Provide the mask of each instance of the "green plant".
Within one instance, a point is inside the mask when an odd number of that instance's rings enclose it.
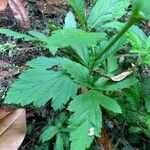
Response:
[[[75,21],[75,17],[72,12],[68,13],[65,19],[65,24],[63,29],[56,28],[56,30],[51,33],[50,37],[36,31],[29,31],[28,35],[17,33],[8,29],[0,29],[0,33],[20,39],[20,38],[26,41],[41,42],[42,46],[46,47],[54,57],[48,58],[41,56],[27,63],[28,69],[23,71],[19,77],[12,85],[9,89],[5,98],[5,103],[10,104],[19,104],[24,106],[32,103],[35,107],[42,107],[51,99],[51,105],[54,110],[59,110],[60,114],[56,119],[45,128],[41,136],[41,141],[44,143],[56,136],[56,142],[54,147],[56,150],[61,149],[84,150],[90,147],[95,137],[99,137],[101,133],[102,123],[102,111],[104,107],[112,116],[115,113],[121,114],[121,118],[128,119],[125,117],[133,116],[127,120],[142,129],[146,134],[150,132],[150,127],[148,117],[150,101],[149,96],[150,93],[147,93],[146,103],[147,113],[144,109],[144,121],[141,123],[140,117],[133,121],[133,117],[135,117],[136,113],[140,116],[139,109],[140,93],[143,82],[136,69],[144,64],[150,64],[150,40],[141,29],[134,25],[144,18],[146,19],[150,19],[148,6],[149,1],[136,0],[134,1],[132,13],[127,23],[116,22],[116,20],[123,16],[126,12],[127,7],[131,4],[129,0],[126,1],[122,0],[98,0],[92,9],[89,16],[85,16],[84,0],[68,0],[68,2],[73,8],[76,13],[79,24]],[[136,52],[137,57],[136,61],[133,61],[134,65],[121,75],[120,72],[123,72],[115,54],[124,47],[123,46],[130,43],[132,47],[128,55],[131,56]],[[107,35],[110,28],[114,28],[120,31],[115,35]],[[63,57],[58,57],[60,51]],[[132,86],[133,91],[129,91]],[[128,112],[127,108],[132,108]],[[124,100],[130,103],[127,104]],[[78,25],[80,28],[76,29]],[[114,75],[119,74],[117,77]]]

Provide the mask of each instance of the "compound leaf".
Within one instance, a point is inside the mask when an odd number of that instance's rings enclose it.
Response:
[[[48,64],[45,64],[46,58],[44,59],[42,56],[41,61],[38,57],[39,63],[36,59],[32,61],[28,63],[33,67],[23,72],[19,77],[12,85],[9,90],[5,99],[5,103],[11,104],[12,103],[24,105],[29,105],[27,104],[33,103],[34,106],[39,107],[44,106],[48,100],[52,99],[52,105],[55,110],[59,109],[63,107],[63,104],[66,104],[70,97],[75,96],[76,93],[78,88],[77,84],[64,72],[60,70],[56,71],[53,71],[50,67],[46,68],[49,63],[50,65],[51,61],[51,58],[48,62]],[[44,62],[40,64],[39,62],[43,62],[42,61]],[[57,65],[57,64],[58,63],[54,64]]]
[[[92,10],[88,19],[87,24],[89,29],[96,28],[98,26],[100,26],[109,21],[112,21],[113,19],[117,19],[124,15],[125,13],[126,8],[129,6],[130,2],[130,0],[125,0],[127,1],[121,0],[98,0]]]

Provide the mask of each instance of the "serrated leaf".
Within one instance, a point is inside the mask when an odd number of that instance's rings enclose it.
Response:
[[[97,44],[100,41],[104,39],[106,39],[106,34],[103,32],[95,33],[97,32],[87,32],[83,30],[79,29],[60,29],[62,30],[57,30],[52,32],[52,35],[47,41],[49,47],[53,47],[62,48],[69,47],[73,48],[78,55],[79,55],[82,59],[84,54],[83,54],[82,50],[87,50],[82,48],[90,47]],[[84,53],[86,53],[85,51]]]
[[[84,150],[87,148],[89,148],[91,143],[93,142],[94,136],[99,136],[102,125],[102,116],[101,111],[99,107],[100,103],[100,97],[99,92],[97,92],[92,90],[85,93],[75,97],[71,103],[70,104],[68,108],[69,111],[74,112],[69,121],[70,121],[69,129],[70,128],[72,129],[70,133],[71,147],[72,150]],[[90,136],[89,133],[89,131],[92,127],[94,130],[94,135]]]
[[[76,13],[78,17],[81,24],[84,24],[85,20],[85,12],[84,8],[85,10],[84,5],[84,0],[67,0],[67,1],[72,7]]]
[[[139,87],[140,86],[132,86],[131,88],[126,90],[125,94],[127,98],[127,101],[129,105],[129,107],[133,109],[134,110],[139,110],[140,109],[140,105],[141,93]]]
[[[32,68],[40,69],[44,69],[45,70],[50,68],[56,65],[58,66],[56,67],[61,67],[63,64],[63,59],[59,57],[48,58],[43,56],[39,56],[41,57],[37,57],[37,58],[32,60],[28,62],[27,61],[27,65],[31,67]]]
[[[42,142],[43,143],[47,141],[48,141],[55,136],[55,133],[56,135],[59,131],[59,128],[56,126],[51,126],[49,127],[41,134],[40,139]]]
[[[48,39],[47,43],[49,43],[49,45],[54,46],[61,48],[67,47],[71,46],[72,48],[76,47],[85,46],[89,47],[93,45],[97,44],[97,42],[102,40],[106,38],[106,34],[102,32],[101,33],[99,32],[85,32],[84,30],[78,29],[64,29],[60,30],[57,30],[52,32],[52,36]]]
[[[67,28],[76,28],[77,24],[76,23],[74,14],[70,11],[69,11],[66,16],[65,19],[64,29]]]
[[[44,69],[45,68],[41,69],[42,67],[46,67],[45,62],[47,58],[41,60],[39,57],[40,62],[43,60],[43,63],[39,64],[39,63],[36,59],[35,62],[31,61],[33,63],[28,63],[33,67],[23,72],[19,77],[12,85],[9,90],[5,99],[5,103],[12,104],[10,103],[20,104],[23,106],[28,104],[33,103],[34,106],[39,107],[43,106],[47,103],[46,102],[52,99],[52,105],[55,110],[59,109],[63,107],[63,104],[66,104],[68,100],[76,94],[78,87],[78,85],[64,72],[60,70],[56,71],[50,70],[49,67]],[[49,60],[48,63],[51,63],[51,60]]]
[[[109,97],[102,94],[100,94],[100,99],[101,97],[100,104],[100,105],[104,107],[106,109],[115,113],[122,113],[121,107],[119,105],[115,100]]]
[[[37,39],[42,42],[46,42],[48,37],[42,33],[37,31],[29,31],[28,33],[32,36],[36,38]]]
[[[6,36],[10,36],[15,38],[18,39],[24,39],[26,41],[32,41],[36,40],[36,39],[28,35],[16,32],[9,29],[7,29],[1,28],[0,30],[0,34],[5,34]]]
[[[46,48],[50,49],[48,50],[53,54],[51,55],[55,55],[58,49],[57,47],[49,45],[49,43],[47,43],[48,38],[49,37],[40,32],[36,31],[29,31],[28,33],[35,38],[37,38],[35,39],[43,43],[44,43],[43,47]]]
[[[103,77],[101,78],[99,78],[95,84],[95,88],[102,90],[117,91],[127,88],[129,88],[131,86],[135,85],[138,81],[136,78],[132,77],[125,79],[122,81],[118,82],[114,82],[110,80]]]
[[[127,1],[121,0],[98,0],[92,10],[88,19],[87,24],[89,29],[96,28],[98,26],[100,26],[109,21],[111,21],[115,19],[117,19],[124,15],[126,11],[125,11],[128,6],[129,6],[130,2],[130,0],[125,0]]]
[[[89,87],[92,83],[92,81],[93,81],[91,76],[89,74],[89,70],[85,67],[80,64],[75,62],[68,59],[65,59],[64,62],[64,66],[63,66],[66,71],[67,69],[67,71],[71,76],[74,80],[76,82],[81,85]]]

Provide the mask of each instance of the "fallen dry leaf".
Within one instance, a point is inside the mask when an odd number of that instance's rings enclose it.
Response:
[[[30,20],[29,19],[28,14],[24,6],[22,1],[20,0],[8,0],[8,3],[11,10],[12,11],[15,18],[15,19],[19,21],[24,28],[28,28],[30,24]]]
[[[7,5],[7,3],[13,13],[14,18],[25,28],[28,28],[30,25],[30,21],[28,16],[28,12],[26,10],[24,6],[24,4],[22,0],[0,0],[0,11],[4,11],[6,9]]]
[[[11,113],[16,109],[4,106],[1,106],[0,109],[0,120],[4,117]]]
[[[109,139],[108,133],[107,132],[105,128],[104,127],[102,128],[101,137],[98,138],[98,141],[101,145],[102,143],[102,145],[104,149],[105,150],[112,150],[112,143]]]
[[[5,10],[7,6],[8,0],[0,0],[0,11],[1,11]]]
[[[124,73],[119,74],[116,76],[114,76],[110,78],[112,81],[117,81],[115,82],[121,81],[127,77],[128,76],[132,74],[134,72],[130,71],[131,72],[128,71],[126,72],[122,72]]]
[[[15,150],[19,149],[20,146],[25,136],[26,132],[26,113],[25,109],[18,109],[8,114],[0,120],[0,149],[5,150]]]

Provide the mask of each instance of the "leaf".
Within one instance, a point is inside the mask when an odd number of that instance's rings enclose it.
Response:
[[[57,47],[49,45],[49,43],[47,43],[48,37],[42,33],[37,31],[29,31],[28,33],[36,39],[36,40],[41,42],[45,44],[46,45],[43,45],[44,48],[48,48],[49,50],[52,54],[53,55],[55,55],[58,49]]]
[[[138,16],[145,19],[149,20],[150,18],[150,11],[148,6],[150,5],[150,1],[148,0],[143,0],[145,1],[141,0],[135,0],[134,3],[135,1],[134,6],[134,7],[138,7],[139,9]]]
[[[5,34],[6,36],[10,36],[15,38],[18,39],[24,39],[26,41],[32,41],[36,40],[36,39],[28,35],[19,33],[11,30],[10,29],[6,29],[2,28],[0,30],[0,34]]]
[[[107,69],[108,73],[111,73],[117,70],[119,66],[118,65],[117,59],[116,59],[114,55],[112,55],[108,57],[107,62]]]
[[[138,83],[138,80],[136,78],[132,77],[125,79],[119,82],[114,82],[102,77],[103,78],[100,78],[96,81],[95,86],[96,89],[105,90],[103,91],[107,90],[112,91],[118,91],[126,88],[130,88],[129,87],[134,85]]]
[[[102,54],[102,57],[98,60],[98,64],[99,63],[106,59],[110,56],[114,54],[122,48],[125,43],[126,45],[126,38],[127,37],[123,36],[113,45],[113,47],[109,49],[106,53],[105,52],[103,56]],[[103,47],[101,49],[107,46],[107,44],[111,41],[106,41],[108,42],[103,43]]]
[[[125,0],[127,1],[121,0],[98,0],[92,10],[88,19],[87,24],[87,25],[90,30],[99,26],[101,26],[109,21],[111,22],[112,21],[115,19],[117,19],[124,15],[126,11],[125,11],[128,6],[129,6],[130,2],[130,0]]]
[[[146,96],[144,97],[145,101],[145,106],[147,110],[148,114],[150,111],[150,96]]]
[[[25,109],[18,109],[10,113],[1,119],[0,120],[0,143],[1,149],[6,150],[15,150],[19,149],[20,146],[25,136],[26,132],[26,114]]]
[[[4,106],[1,106],[0,109],[0,120],[8,115],[14,111],[15,109]]]
[[[70,11],[69,11],[66,16],[65,19],[64,29],[69,28],[76,28],[77,26],[75,19],[75,18],[74,14]]]
[[[8,0],[8,3],[10,8],[13,13],[15,19],[20,22],[20,23],[24,28],[28,28],[30,26],[30,22],[27,11],[26,10],[24,6],[23,2],[22,2],[19,0]]]
[[[55,133],[56,135],[59,131],[59,128],[56,126],[50,126],[41,134],[40,139],[42,142],[43,143],[47,141],[48,141],[55,136]]]
[[[0,11],[4,11],[5,10],[7,6],[8,0],[1,0],[0,3]]]
[[[70,125],[69,126],[70,130],[71,129],[70,135],[71,145],[71,149],[74,150],[84,150],[87,148],[89,148],[91,143],[93,142],[94,136],[99,136],[102,125],[102,116],[101,111],[99,107],[100,103],[100,97],[99,92],[97,92],[92,90],[85,93],[75,97],[71,103],[70,104],[68,108],[69,111],[74,112],[69,120]],[[90,136],[89,135],[89,130],[92,128],[94,128],[94,135]]]
[[[92,78],[89,74],[89,70],[85,67],[80,64],[75,62],[68,59],[65,59],[64,64],[64,66],[63,66],[71,76],[74,80],[76,82],[81,85],[89,87],[92,83],[93,79]]]
[[[121,107],[119,105],[115,100],[111,98],[100,93],[100,105],[106,109],[115,113],[122,113]]]
[[[140,85],[141,95],[142,93],[144,97],[146,93],[146,95],[150,94],[150,78],[148,77],[146,78],[144,78],[144,79]]]
[[[64,150],[64,146],[63,135],[59,133],[56,135],[56,140],[54,150]]]
[[[134,86],[132,86],[132,87],[126,90],[125,94],[127,101],[129,107],[134,110],[139,110],[140,109],[140,105],[141,93],[138,85]]]
[[[106,34],[102,32],[103,33],[96,32],[98,33],[94,32],[85,32],[84,30],[78,29],[60,29],[62,30],[57,30],[52,32],[52,36],[48,39],[47,43],[49,43],[49,45],[54,46],[61,48],[67,47],[71,46],[70,47],[74,48],[78,47],[83,46],[89,47],[97,44],[97,42],[102,40],[106,38],[105,37]]]
[[[28,33],[32,36],[39,40],[40,41],[45,43],[46,42],[48,37],[42,33],[37,31],[29,31]]]
[[[57,30],[52,32],[52,36],[50,37],[46,43],[48,43],[49,47],[54,46],[52,47],[62,48],[69,47],[73,48],[76,53],[86,62],[88,58],[89,54],[87,47],[91,47],[95,45],[100,41],[104,39],[106,39],[106,34],[103,32],[99,33],[91,32],[85,32],[84,30],[78,29],[63,29],[61,30]]]
[[[31,64],[31,68],[23,72],[19,77],[19,79],[14,82],[7,93],[7,95],[5,99],[5,103],[12,104],[10,103],[20,104],[23,106],[28,104],[33,103],[34,106],[39,107],[43,106],[47,103],[46,102],[52,99],[52,105],[54,109],[55,110],[59,109],[63,107],[63,104],[66,104],[68,100],[76,94],[78,87],[78,85],[72,81],[72,79],[64,72],[58,69],[58,71],[53,71],[52,66],[50,66],[46,68],[48,64],[53,64],[52,62],[54,59],[49,58],[49,62],[46,58],[42,57],[40,58],[39,56],[38,60],[36,59],[28,63]],[[60,63],[55,63],[55,67],[56,66]],[[45,63],[47,61],[46,65]]]
[[[111,77],[112,82],[113,81],[117,81],[116,82],[124,80],[125,78],[133,73],[132,71],[125,71],[127,72],[123,72],[115,76]]]
[[[78,18],[79,18],[80,23],[83,25],[85,21],[85,12],[84,8],[85,10],[84,5],[84,0],[67,0],[67,1],[72,7],[76,13]]]

